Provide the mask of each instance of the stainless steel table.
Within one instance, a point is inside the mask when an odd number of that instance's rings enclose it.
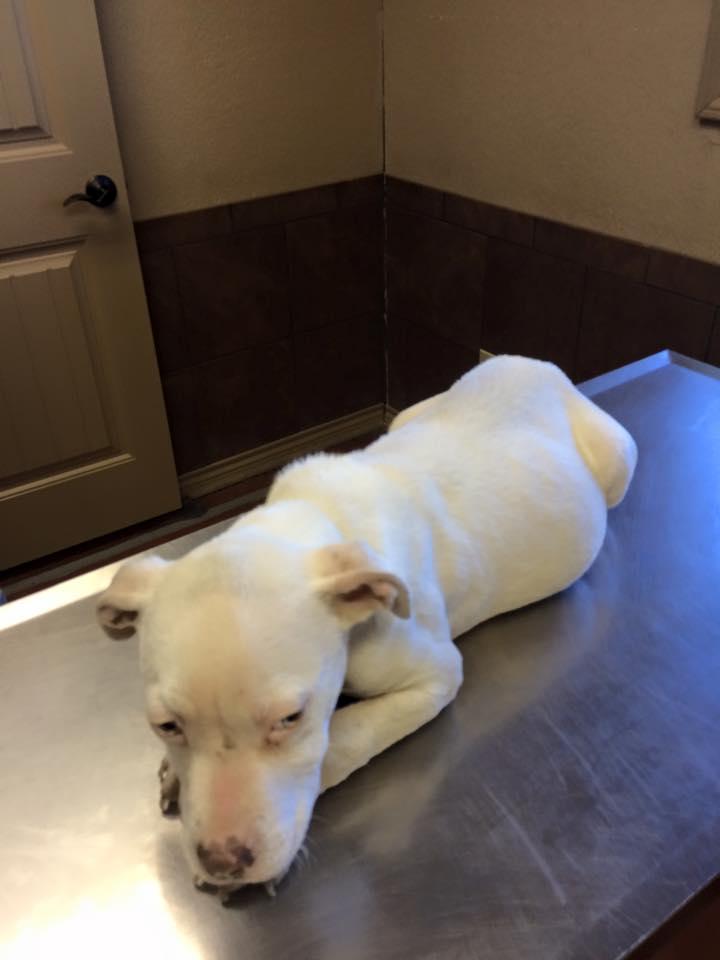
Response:
[[[562,595],[481,626],[462,640],[467,680],[455,704],[430,726],[388,752],[319,802],[310,835],[310,862],[293,873],[274,900],[253,889],[229,909],[193,889],[179,851],[177,823],[161,819],[157,805],[156,770],[160,752],[143,719],[134,641],[113,644],[93,625],[93,596],[109,575],[89,576],[0,610],[0,725],[2,874],[0,897],[0,955],[4,958],[52,957],[297,960],[461,960],[618,960],[717,874],[720,853],[720,372],[665,353],[590,384],[587,391],[631,430],[640,444],[640,465],[630,496],[612,517],[606,546],[587,578]],[[207,529],[160,551],[174,556],[215,531]]]

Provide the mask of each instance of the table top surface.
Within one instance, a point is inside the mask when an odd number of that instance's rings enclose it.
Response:
[[[467,679],[456,701],[437,720],[389,751],[319,801],[310,831],[310,861],[293,872],[273,900],[260,890],[243,891],[230,909],[193,889],[178,843],[179,824],[160,818],[155,773],[161,750],[144,723],[135,640],[112,644],[93,623],[93,592],[107,581],[109,570],[37,598],[0,608],[0,832],[3,860],[0,906],[0,955],[14,960],[47,955],[113,958],[344,960],[466,960],[617,960],[628,953],[718,872],[720,841],[720,371],[665,353],[593,382],[585,390],[632,431],[640,449],[639,469],[626,501],[611,514],[607,542],[588,576],[561,595],[477,627],[460,640]],[[215,526],[164,546],[157,552],[175,557],[217,531]]]

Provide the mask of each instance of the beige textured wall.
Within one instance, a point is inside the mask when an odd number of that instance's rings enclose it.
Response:
[[[720,262],[720,128],[700,128],[693,117],[712,0],[385,0],[385,62],[387,127],[387,173],[524,211]]]
[[[379,0],[95,0],[134,217],[138,220],[380,172],[382,163]]]

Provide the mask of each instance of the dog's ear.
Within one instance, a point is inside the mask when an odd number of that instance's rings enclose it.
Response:
[[[382,560],[366,545],[358,543],[346,543],[321,548],[313,553],[312,562],[315,589],[320,594],[343,624],[349,627],[368,619],[371,615],[380,610],[388,610],[404,620],[410,618],[410,602],[408,590],[401,578],[386,570]]]
[[[135,633],[137,621],[152,595],[169,562],[152,555],[131,560],[124,564],[116,573],[109,587],[99,598],[96,610],[98,621],[108,635],[114,639],[124,639]]]

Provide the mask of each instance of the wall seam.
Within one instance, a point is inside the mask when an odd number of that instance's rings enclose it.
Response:
[[[388,260],[387,256],[388,238],[388,228],[386,182],[387,121],[386,104],[386,72],[385,49],[385,0],[380,0],[379,7],[380,61],[381,121],[381,148],[383,185],[382,208],[383,217],[382,246],[381,250],[383,270],[383,322],[384,404],[386,412],[390,402],[390,338],[388,300]]]

